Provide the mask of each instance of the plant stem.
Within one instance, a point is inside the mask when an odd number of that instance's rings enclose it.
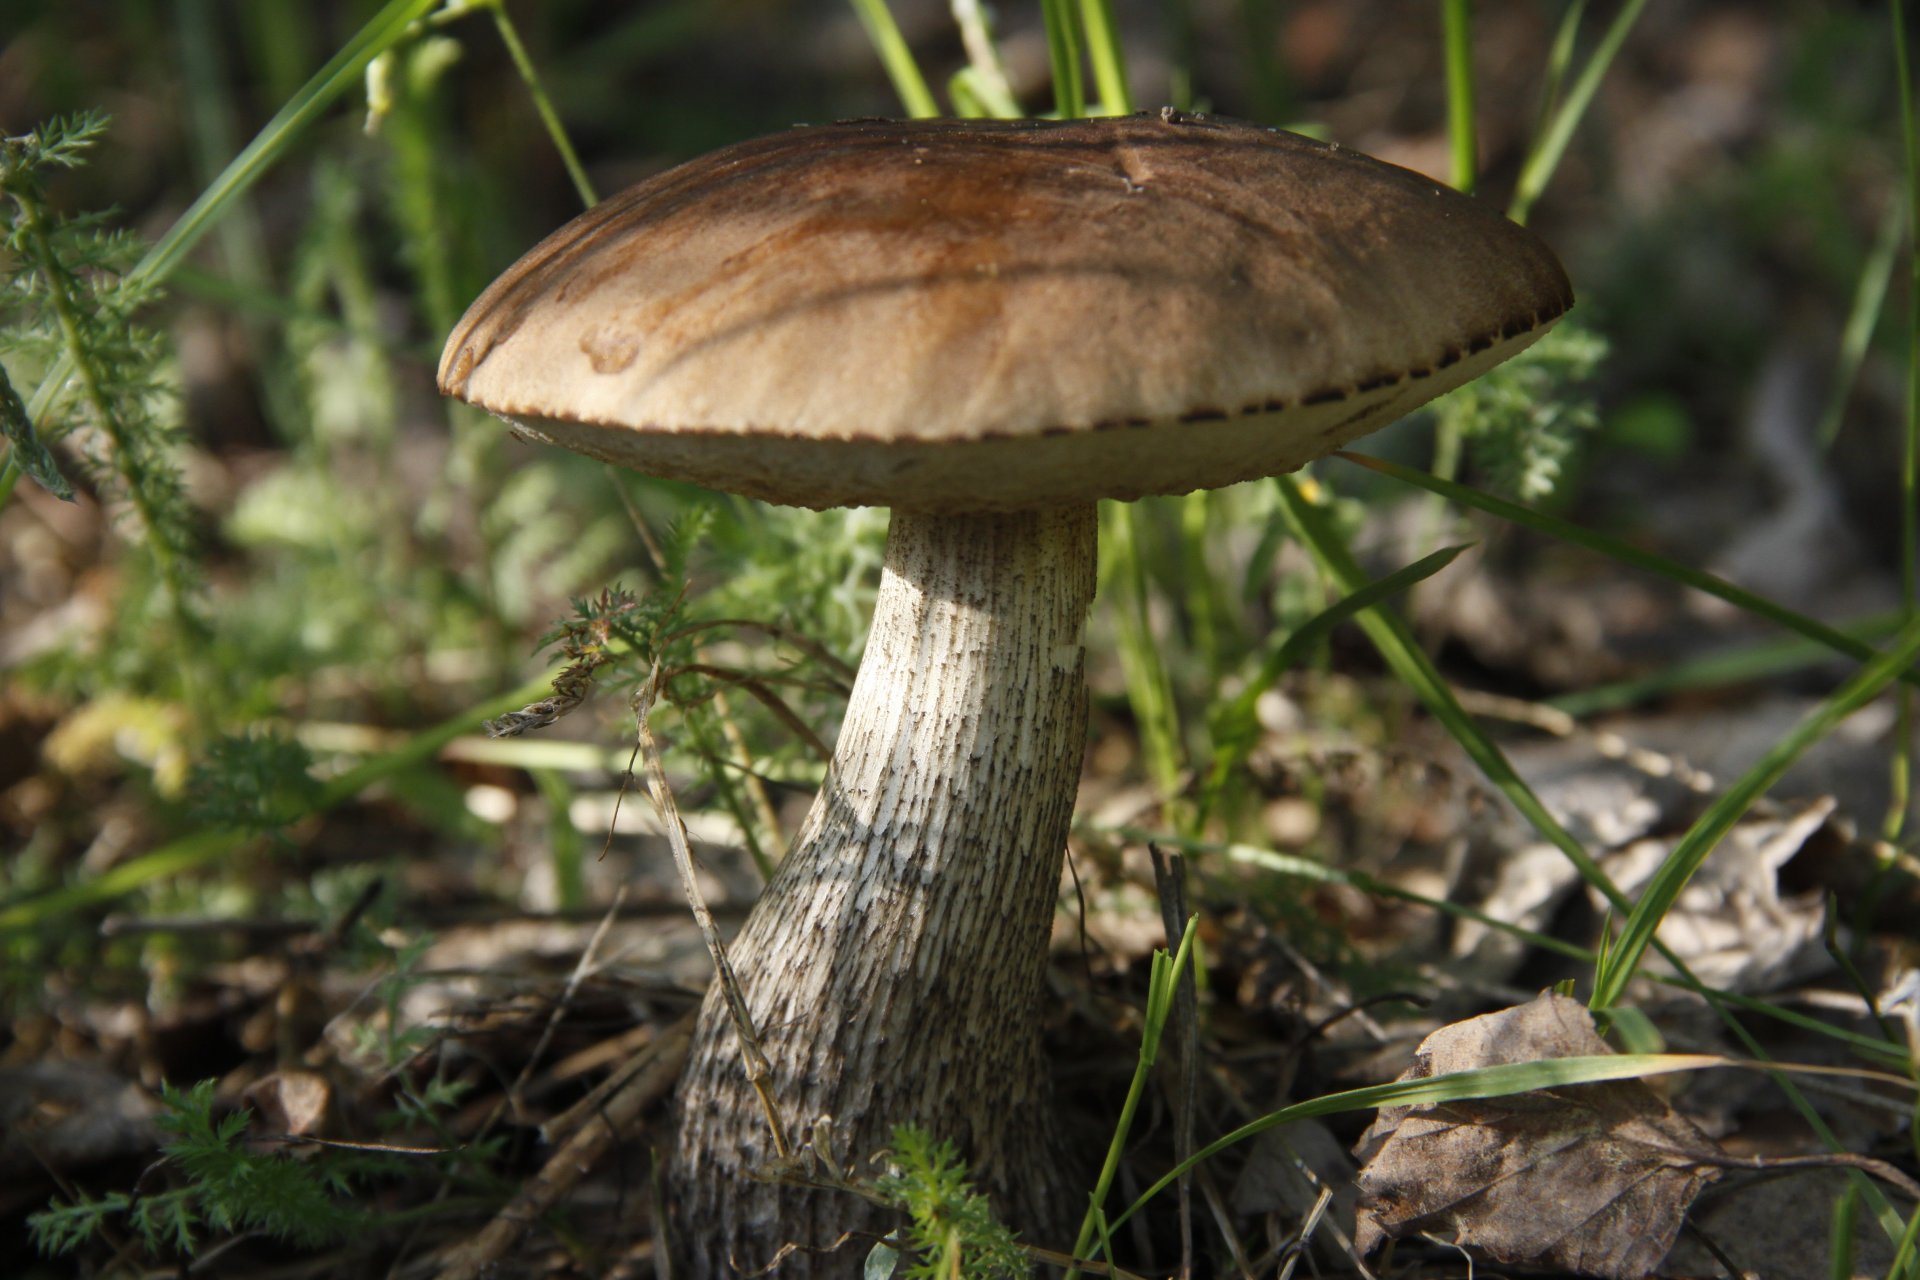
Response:
[[[851,0],[855,12],[881,59],[883,66],[908,113],[915,118],[930,118],[939,114],[939,108],[885,0]]]
[[[1078,118],[1085,115],[1084,85],[1081,72],[1079,43],[1072,11],[1067,0],[1043,0],[1043,12],[1048,45],[1055,104],[1055,115],[1062,119]]]
[[[1081,0],[1081,11],[1087,43],[1100,96],[1100,113],[1111,116],[1130,114],[1133,109],[1127,84],[1124,51],[1116,30],[1110,0]]]
[[[1541,195],[1564,155],[1573,134],[1597,92],[1601,80],[1646,4],[1646,0],[1628,0],[1607,30],[1563,102],[1559,104],[1524,165],[1508,214],[1514,221],[1524,224],[1534,202]]]
[[[1477,170],[1477,143],[1475,131],[1475,86],[1472,53],[1472,0],[1442,0],[1448,95],[1449,131],[1451,146],[1451,185],[1463,193],[1471,194],[1475,185]]]
[[[951,8],[967,54],[972,78],[969,86],[979,97],[981,106],[990,114],[1004,118],[1017,118],[1023,115],[1014,94],[992,30],[990,18],[981,0],[952,0]]]
[[[1157,948],[1153,954],[1149,991],[1142,1024],[1141,1043],[1134,1073],[1073,1252],[1074,1258],[1085,1258],[1101,1219],[1137,1109],[1155,1062],[1163,1030],[1179,988],[1179,981],[1191,958],[1199,919],[1197,914],[1189,918],[1175,954]],[[1068,1269],[1065,1280],[1079,1280],[1079,1267]]]
[[[524,46],[502,0],[489,0],[488,7],[499,35],[528,91],[537,112],[583,205],[590,208],[598,202],[598,196],[545,89],[538,72]]]
[[[112,459],[144,533],[143,542],[154,559],[178,634],[178,668],[184,701],[196,725],[204,726],[211,721],[199,660],[206,651],[204,625],[188,603],[189,588],[178,526],[160,511],[138,457],[150,442],[136,440],[137,428],[127,420],[109,388],[111,380],[83,333],[71,273],[58,257],[40,200],[27,190],[16,190],[12,195],[21,212],[21,224],[63,338],[63,358],[79,382],[81,396],[112,445]]]

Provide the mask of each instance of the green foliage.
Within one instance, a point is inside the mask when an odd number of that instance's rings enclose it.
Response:
[[[658,652],[660,632],[679,610],[684,594],[683,582],[672,591],[653,591],[641,597],[617,585],[592,598],[575,598],[573,614],[540,640],[541,647],[556,646],[567,664],[554,679],[552,696],[486,723],[485,729],[490,737],[511,737],[548,727],[580,705],[591,691],[597,671],[616,662],[630,661],[643,671],[650,668]]]
[[[74,375],[36,425],[10,386],[1,398],[8,438],[15,441],[24,470],[58,494],[67,488],[40,439],[83,431],[81,461],[104,491],[125,501],[135,516],[141,540],[161,570],[184,650],[206,630],[189,602],[196,545],[193,516],[174,451],[178,436],[175,396],[160,335],[136,319],[156,294],[150,279],[133,272],[143,248],[130,233],[107,229],[99,216],[58,217],[46,203],[46,171],[77,167],[108,127],[105,115],[85,113],[53,120],[30,133],[0,143],[0,249],[4,249],[4,295],[0,295],[0,349],[24,366],[47,371],[66,364]]]
[[[193,767],[188,780],[194,817],[207,824],[259,834],[277,833],[317,808],[322,788],[311,772],[312,759],[302,744],[275,730],[222,736],[210,744],[203,758]]]
[[[902,1125],[893,1131],[893,1153],[896,1170],[879,1179],[875,1189],[909,1216],[910,1222],[898,1235],[902,1245],[892,1273],[910,1280],[1017,1278],[1029,1275],[1030,1262],[1010,1230],[996,1219],[985,1196],[974,1190],[951,1142],[937,1142],[918,1126]],[[867,1274],[873,1275],[877,1263],[870,1258]]]
[[[1526,351],[1436,402],[1435,409],[1443,437],[1465,440],[1475,466],[1486,473],[1495,487],[1530,502],[1552,493],[1581,435],[1597,426],[1598,414],[1593,399],[1582,387],[1607,354],[1606,338],[1573,320],[1558,325]]]
[[[61,472],[56,459],[38,435],[24,404],[6,374],[4,367],[0,365],[0,432],[10,444],[12,457],[19,460],[23,473],[60,499],[70,501],[74,498],[71,484]]]
[[[364,1219],[344,1198],[354,1175],[369,1167],[364,1158],[332,1151],[321,1152],[310,1162],[248,1148],[246,1137],[251,1113],[237,1112],[215,1119],[213,1081],[204,1081],[184,1091],[163,1085],[160,1128],[173,1136],[163,1144],[166,1165],[184,1178],[184,1185],[154,1194],[113,1193],[97,1199],[81,1196],[69,1204],[57,1201],[28,1220],[35,1246],[51,1256],[71,1252],[100,1235],[113,1219],[123,1219],[147,1252],[191,1253],[202,1233],[259,1232],[301,1247],[316,1247],[340,1239]]]
[[[431,935],[421,934],[402,943],[392,954],[393,968],[376,984],[374,996],[384,1012],[378,1024],[360,1024],[357,1029],[359,1040],[356,1048],[361,1054],[374,1057],[390,1070],[399,1069],[410,1057],[431,1045],[435,1034],[432,1028],[406,1025],[401,1006],[406,994],[423,980],[419,968],[420,962],[433,941]]]

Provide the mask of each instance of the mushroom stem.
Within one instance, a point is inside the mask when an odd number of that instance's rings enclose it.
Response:
[[[1096,515],[1091,503],[1050,511],[954,516],[895,512],[875,614],[828,778],[792,848],[730,949],[789,1129],[798,1135],[832,1133],[833,1157],[857,1177],[890,1142],[893,1126],[912,1122],[955,1144],[1012,1224],[1031,1233],[1057,1229],[1071,1211],[1050,1144],[1040,1037],[1045,965],[1060,872],[1087,731],[1082,636],[1095,585]],[[879,1210],[852,1197],[749,1178],[772,1158],[771,1144],[717,990],[705,1002],[681,1093],[676,1179],[683,1247],[696,1277],[764,1267],[783,1243],[828,1247],[850,1230],[886,1228]],[[780,1275],[847,1274],[849,1258],[802,1252],[782,1262]]]

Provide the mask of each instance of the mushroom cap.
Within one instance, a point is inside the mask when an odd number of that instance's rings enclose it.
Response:
[[[1496,211],[1407,170],[1297,135],[1213,117],[1168,113],[1079,122],[861,121],[806,127],[724,148],[649,179],[565,225],[512,267],[475,302],[449,339],[439,370],[440,388],[566,447],[649,473],[789,505],[884,505],[930,511],[1009,510],[1213,487],[1293,469],[1473,378],[1533,342],[1573,304],[1570,282],[1549,248]]]

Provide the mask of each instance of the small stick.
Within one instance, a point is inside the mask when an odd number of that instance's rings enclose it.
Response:
[[[523,1234],[571,1190],[647,1106],[666,1094],[681,1073],[691,1042],[694,1014],[681,1018],[644,1056],[647,1068],[631,1076],[597,1113],[568,1140],[483,1229],[444,1254],[436,1280],[476,1280],[492,1272]]]
[[[1711,774],[1695,768],[1680,757],[1643,748],[1610,731],[1588,727],[1568,713],[1541,703],[1481,691],[1461,689],[1455,692],[1461,704],[1469,713],[1525,725],[1555,737],[1567,739],[1585,738],[1601,757],[1619,761],[1649,777],[1673,779],[1697,794],[1710,794],[1717,786]]]
[[[588,973],[608,932],[624,903],[627,887],[623,884],[616,888],[612,901],[580,956],[549,1016],[540,1037],[506,1095],[505,1103],[517,1118],[524,1115],[523,1093],[528,1082],[551,1042],[561,1021]]]
[[[660,670],[657,660],[645,685],[634,696],[632,704],[636,722],[639,752],[644,756],[649,793],[669,839],[685,894],[709,950],[740,1046],[748,1077],[766,1114],[777,1156],[785,1160],[792,1152],[771,1088],[771,1069],[759,1045],[743,993],[727,959],[723,945],[696,881],[687,834],[662,766],[660,753],[647,722],[660,685]]]

